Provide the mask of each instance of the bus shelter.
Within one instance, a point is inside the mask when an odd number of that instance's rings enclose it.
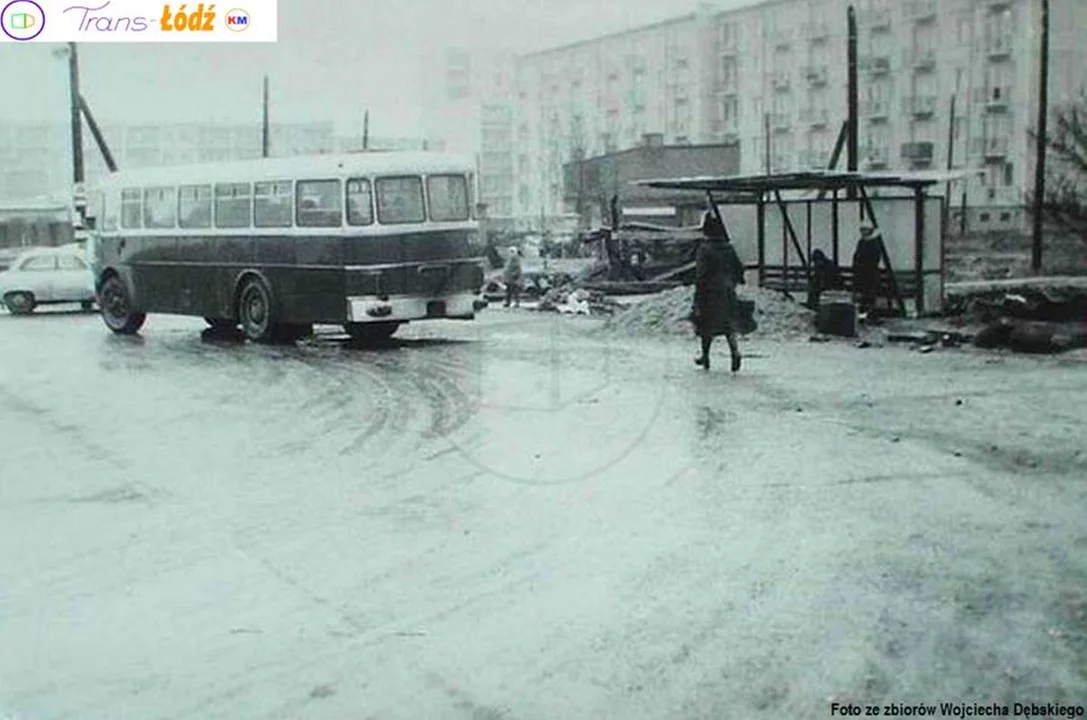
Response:
[[[884,250],[881,268],[883,293],[888,303],[901,315],[940,312],[944,296],[944,196],[930,193],[934,187],[945,185],[963,173],[934,172],[878,173],[816,171],[775,175],[712,176],[640,180],[634,182],[656,188],[705,192],[711,210],[719,217],[747,268],[758,272],[759,285],[788,292],[806,290],[811,276],[811,255],[819,249],[839,268],[848,289],[852,281],[852,258],[863,224],[873,225],[883,238]]]

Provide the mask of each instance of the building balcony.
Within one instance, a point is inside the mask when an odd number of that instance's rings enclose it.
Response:
[[[721,135],[721,144],[726,145],[739,145],[741,141],[740,134],[734,130],[731,131],[727,130]]]
[[[830,157],[830,151],[826,150],[809,150],[800,152],[800,165],[805,168],[812,169],[826,169],[829,163]]]
[[[999,137],[991,137],[984,140],[984,155],[987,160],[999,160],[1003,159],[1008,155],[1009,147],[1009,142],[1007,138]]]
[[[873,31],[881,32],[890,30],[891,26],[891,13],[888,8],[870,10],[862,16],[862,24],[866,25]]]
[[[886,168],[889,163],[889,150],[885,147],[865,147],[862,152],[863,161],[866,168],[873,169]]]
[[[791,79],[789,73],[783,72],[779,72],[772,75],[771,83],[774,90],[785,91],[789,89],[791,84]]]
[[[889,113],[889,103],[885,100],[869,100],[861,104],[861,112],[870,120],[887,120]]]
[[[929,71],[935,69],[936,63],[936,52],[932,49],[919,49],[911,52],[908,57],[910,66],[917,71]]]
[[[1008,111],[1010,107],[1011,89],[1008,87],[989,88],[986,98],[986,108],[991,112],[1004,112]]]
[[[806,66],[802,69],[802,73],[811,86],[823,86],[827,84],[828,80],[828,68],[824,65],[816,65],[812,66]]]
[[[771,161],[771,172],[776,174],[779,173],[783,173],[792,170],[793,166],[793,162],[791,156],[785,153],[777,153],[772,156]]]
[[[937,5],[936,0],[913,0],[906,4],[906,14],[908,18],[915,22],[931,22],[936,20],[937,16]]]
[[[925,95],[915,95],[904,98],[903,108],[904,112],[915,118],[927,118],[932,116],[936,111],[936,97]]]
[[[885,55],[878,56],[870,56],[863,61],[863,66],[870,75],[877,76],[884,75],[890,72],[891,68],[891,64],[890,57]]]
[[[812,43],[819,43],[826,42],[830,38],[829,24],[822,22],[810,23],[805,29],[804,34],[807,40]]]
[[[934,158],[934,143],[929,141],[920,141],[901,144],[901,159],[907,162],[918,165],[927,165],[932,163]]]
[[[829,123],[829,110],[826,108],[803,108],[800,113],[800,118],[802,122],[808,123],[811,128],[819,128],[826,127]]]
[[[792,30],[778,30],[770,33],[770,40],[773,48],[779,50],[786,50],[790,48],[793,41],[793,34]]]
[[[776,132],[784,132],[790,130],[792,127],[792,119],[788,113],[773,113],[770,117],[771,128]]]
[[[987,37],[985,44],[985,50],[989,58],[993,60],[998,60],[1010,58],[1013,50],[1013,36],[1009,33]]]

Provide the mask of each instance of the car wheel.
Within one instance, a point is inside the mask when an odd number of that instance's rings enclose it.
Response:
[[[274,321],[273,300],[271,292],[267,287],[264,282],[257,278],[250,278],[245,281],[239,294],[238,315],[242,331],[249,340],[256,342],[269,342],[275,339],[276,325]]]
[[[118,334],[125,335],[133,335],[141,328],[146,319],[146,313],[134,312],[128,291],[123,281],[115,275],[110,277],[103,283],[99,296],[99,304],[103,320],[109,329]]]
[[[27,292],[12,292],[4,295],[4,302],[10,313],[14,315],[23,315],[31,313],[36,306],[36,302],[32,294]]]

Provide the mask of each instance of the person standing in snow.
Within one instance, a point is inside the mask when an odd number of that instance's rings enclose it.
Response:
[[[503,275],[503,279],[506,289],[505,307],[510,307],[512,302],[515,307],[519,307],[521,284],[523,277],[523,271],[521,263],[521,251],[517,248],[511,248],[510,254],[505,267]]]
[[[721,221],[711,212],[707,212],[703,220],[702,231],[705,237],[697,252],[694,306],[691,315],[695,331],[701,342],[701,356],[694,361],[708,371],[710,367],[710,351],[714,337],[725,335],[730,351],[732,372],[737,372],[741,366],[741,357],[736,336],[740,310],[740,304],[736,292],[736,286],[744,283],[744,267],[729,239]]]

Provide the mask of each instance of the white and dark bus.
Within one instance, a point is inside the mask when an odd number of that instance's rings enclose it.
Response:
[[[376,152],[294,158],[281,158],[120,172],[109,175],[90,193],[97,238],[93,261],[97,295],[105,324],[116,334],[135,334],[142,326],[148,312],[203,317],[214,330],[240,327],[245,336],[257,342],[292,341],[310,333],[314,324],[340,324],[353,338],[386,339],[403,323],[428,318],[473,319],[481,305],[484,255],[473,205],[474,164],[464,157],[436,153]]]

